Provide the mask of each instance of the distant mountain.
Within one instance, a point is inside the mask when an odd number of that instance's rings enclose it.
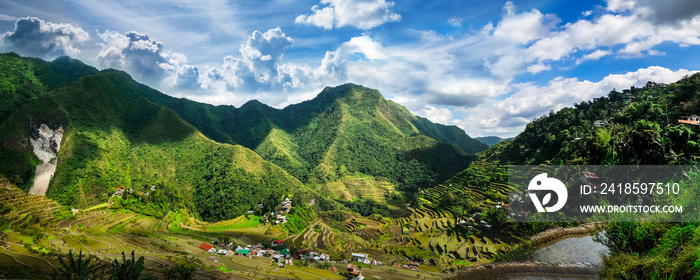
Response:
[[[485,150],[487,146],[471,138],[462,130],[454,126],[444,126],[413,115],[404,107],[386,99],[376,90],[353,84],[347,84],[336,87],[326,87],[316,98],[280,109],[275,109],[256,100],[250,101],[238,108],[231,106],[215,106],[172,97],[156,92],[146,96],[152,101],[169,107],[212,139],[228,143],[237,143],[254,150],[267,160],[275,163],[303,181],[333,181],[346,173],[359,172],[382,177],[405,186],[425,185],[447,179],[466,167],[475,153]]]
[[[495,136],[487,136],[483,137],[475,137],[474,139],[488,146],[488,147],[492,147],[492,146],[501,142],[504,141],[512,140],[514,138],[508,138],[506,139]]]
[[[64,204],[83,207],[105,201],[120,186],[134,190],[129,199],[121,201],[129,207],[158,217],[169,210],[184,208],[195,210],[206,220],[216,220],[235,217],[264,203],[273,206],[288,193],[292,193],[303,184],[274,164],[266,161],[253,151],[239,145],[221,144],[209,139],[171,110],[143,97],[158,94],[155,90],[136,82],[124,72],[112,70],[98,71],[63,57],[50,63],[3,53],[0,57],[3,80],[3,91],[0,101],[8,117],[0,125],[0,175],[28,188],[38,161],[28,140],[42,123],[52,129],[64,128],[63,138],[57,160],[56,170],[46,194]],[[145,195],[153,185],[158,187],[149,195]],[[24,88],[14,91],[6,91],[13,86]],[[24,96],[28,91],[32,96]]]

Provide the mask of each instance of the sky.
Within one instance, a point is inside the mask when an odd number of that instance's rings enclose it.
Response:
[[[515,137],[532,120],[550,112],[618,90],[644,85],[648,81],[671,83],[700,69],[700,0],[622,0],[578,1],[530,0],[499,1],[337,0],[273,1],[170,0],[72,1],[5,0],[0,3],[0,50],[49,60],[68,55],[100,69],[114,68],[126,71],[135,79],[170,95],[207,103],[240,106],[249,100],[256,99],[277,108],[311,99],[325,87],[350,82],[378,89],[385,97],[434,122],[461,127],[471,136]]]

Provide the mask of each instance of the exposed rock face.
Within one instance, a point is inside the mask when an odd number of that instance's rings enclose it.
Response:
[[[45,195],[51,178],[56,170],[57,156],[60,146],[63,134],[63,127],[59,127],[55,129],[51,129],[45,124],[41,124],[41,126],[33,131],[29,139],[32,146],[34,154],[39,158],[41,162],[36,168],[33,185],[28,192],[31,194]]]

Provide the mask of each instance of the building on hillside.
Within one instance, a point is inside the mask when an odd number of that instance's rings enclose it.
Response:
[[[600,179],[595,173],[589,172],[581,172],[581,180],[582,180],[584,184],[592,185],[596,185],[599,183]]]
[[[221,255],[225,255],[227,254],[229,250],[223,249],[219,249],[217,253]]]
[[[398,262],[393,262],[391,266],[396,268],[400,268],[400,266]]]
[[[120,196],[122,195],[125,188],[124,186],[120,186],[120,187],[116,189],[114,194],[112,195],[116,196]]]
[[[208,259],[211,261],[218,262],[218,258],[214,256],[210,256]]]
[[[595,120],[594,123],[594,127],[603,127],[607,125],[608,123],[608,121],[606,120]]]
[[[216,249],[211,245],[206,243],[202,243],[199,247],[200,248],[211,253],[215,253],[216,251]]]
[[[358,262],[364,263],[369,261],[368,256],[367,254],[361,253],[352,253],[352,259]]]
[[[331,265],[328,270],[334,273],[338,273],[338,270],[335,266]]]
[[[288,198],[286,198],[282,205],[281,211],[284,213],[288,213],[290,211],[292,204],[290,199]]]
[[[347,273],[352,275],[359,276],[361,275],[361,272],[356,265],[350,264],[349,263],[346,267],[347,269]]]
[[[279,239],[271,241],[271,246],[273,247],[277,246],[284,245],[284,240],[282,239]]]
[[[419,264],[418,262],[410,261],[409,261],[408,265],[408,269],[416,271],[419,271]]]
[[[681,116],[681,120],[680,118],[677,123],[691,126],[700,126],[700,116],[693,114],[694,115],[686,116]]]

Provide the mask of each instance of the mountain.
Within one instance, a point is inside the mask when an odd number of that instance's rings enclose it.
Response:
[[[33,178],[34,169],[41,161],[32,153],[33,140],[40,134],[39,127],[45,127],[57,133],[63,130],[56,162],[56,170],[45,194],[63,204],[82,207],[106,201],[119,185],[135,190],[122,200],[126,207],[159,217],[169,210],[184,208],[195,210],[206,220],[216,220],[232,218],[252,209],[257,209],[257,204],[263,202],[271,207],[303,186],[301,182],[274,164],[266,161],[253,151],[240,145],[222,144],[211,140],[167,107],[152,102],[143,96],[155,95],[157,91],[134,81],[128,74],[117,70],[81,71],[62,70],[66,63],[73,63],[78,70],[85,70],[84,66],[66,58],[61,58],[49,63],[4,53],[0,58],[4,65],[17,66],[15,71],[3,71],[3,81],[11,80],[10,84],[23,86],[23,90],[5,91],[8,87],[3,87],[0,104],[11,104],[5,107],[8,117],[0,126],[0,175],[28,188]],[[149,197],[150,186],[158,186]],[[26,92],[31,92],[32,96],[21,96]]]
[[[514,138],[508,138],[506,139],[495,136],[487,136],[483,137],[475,137],[474,139],[490,147],[503,141],[511,140]]]
[[[239,108],[231,106],[215,106],[172,97],[156,92],[146,97],[152,101],[167,106],[212,139],[227,143],[237,143],[254,150],[267,160],[275,163],[302,181],[323,182],[337,180],[341,175],[357,172],[384,177],[407,188],[447,179],[466,167],[475,153],[485,150],[487,146],[471,138],[462,130],[454,126],[444,126],[413,115],[404,107],[386,99],[376,90],[353,84],[346,84],[336,87],[327,87],[313,99],[279,109],[272,108],[256,100],[249,101]]]

